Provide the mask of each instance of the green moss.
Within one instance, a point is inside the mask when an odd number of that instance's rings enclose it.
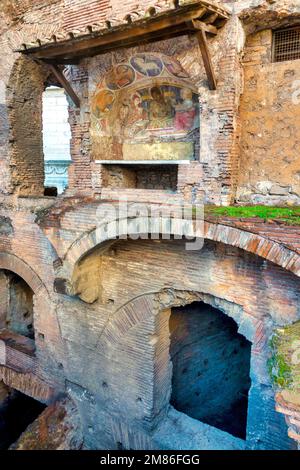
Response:
[[[287,364],[283,355],[278,354],[274,354],[268,361],[268,365],[269,373],[274,384],[275,385],[281,388],[289,388],[293,382],[291,372],[292,374],[291,367]]]
[[[300,392],[300,364],[299,360],[300,348],[300,322],[299,320],[284,327],[277,328],[274,332],[269,344],[272,352],[272,356],[268,363],[270,375],[275,386],[288,389],[299,394]]]
[[[223,216],[237,218],[251,218],[255,217],[260,218],[264,220],[270,220],[275,219],[283,222],[289,225],[300,225],[300,207],[279,207],[256,205],[251,206],[229,206],[225,207],[213,206],[209,206],[205,207],[205,213],[208,215]]]

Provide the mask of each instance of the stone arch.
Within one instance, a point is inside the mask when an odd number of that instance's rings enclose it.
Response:
[[[30,395],[38,400],[47,402],[54,396],[58,387],[60,387],[58,376],[60,373],[58,367],[61,360],[61,355],[64,347],[59,322],[56,313],[55,302],[51,296],[49,290],[40,277],[26,262],[15,255],[5,252],[0,252],[0,270],[5,270],[15,274],[24,280],[32,290],[34,295],[33,314],[35,353],[31,360],[26,362],[26,368],[23,364],[21,369],[18,363],[18,354],[11,355],[12,359],[9,363],[2,363],[0,370],[0,378],[11,387],[18,389],[24,393]],[[46,383],[40,364],[42,363],[52,364],[47,371],[47,378]]]
[[[12,272],[16,274],[22,278],[29,286],[32,290],[36,296],[43,298],[49,298],[49,293],[46,287],[40,278],[30,266],[25,262],[15,255],[8,253],[0,252],[0,269],[4,269]]]
[[[251,342],[255,342],[255,329],[262,329],[262,322],[256,318],[252,317],[247,313],[247,320],[254,324],[252,329],[244,327],[245,320],[241,317],[245,314],[241,305],[234,304],[224,299],[214,297],[213,295],[192,291],[181,291],[170,289],[165,289],[159,292],[152,292],[140,295],[127,302],[114,313],[113,317],[109,318],[98,340],[98,345],[104,349],[113,347],[121,342],[131,329],[136,327],[154,313],[155,316],[161,311],[173,307],[184,306],[195,301],[200,301],[218,309],[235,320],[239,327],[239,331],[247,339]]]
[[[240,229],[211,222],[205,222],[204,225],[196,226],[193,220],[178,220],[174,221],[159,219],[150,220],[148,217],[137,217],[130,219],[121,219],[105,222],[97,228],[77,239],[71,246],[66,254],[62,265],[57,270],[57,283],[63,278],[68,285],[66,290],[72,293],[72,278],[75,266],[80,260],[98,246],[102,245],[105,250],[107,242],[125,238],[131,235],[143,237],[151,234],[149,227],[154,226],[159,227],[157,234],[164,236],[182,236],[182,234],[198,237],[236,247],[265,259],[280,266],[298,276],[300,276],[300,255],[289,248],[282,245],[275,241],[257,234],[245,231]]]
[[[126,394],[126,400],[134,402],[140,402],[139,394],[143,392],[143,427],[145,431],[150,430],[155,434],[163,421],[164,430],[171,434],[176,420],[181,419],[179,413],[170,405],[172,370],[171,360],[169,350],[170,345],[168,324],[172,307],[183,306],[199,301],[216,308],[235,320],[238,326],[238,332],[252,343],[251,364],[251,376],[253,380],[249,393],[249,406],[253,408],[250,417],[247,442],[234,437],[227,444],[224,440],[224,448],[235,446],[257,448],[257,439],[261,438],[259,427],[260,416],[257,407],[260,400],[266,403],[267,409],[271,408],[275,414],[274,401],[276,397],[270,381],[266,382],[260,376],[262,364],[267,358],[268,348],[268,337],[272,333],[267,319],[256,318],[244,310],[242,306],[200,291],[177,290],[168,288],[157,292],[149,292],[132,299],[117,310],[107,322],[98,341],[98,350],[113,363],[120,354],[127,359],[122,378],[124,382],[130,384],[130,394]],[[213,439],[217,439],[216,429],[212,426],[210,431],[206,428],[201,430]],[[266,429],[267,436],[262,438],[267,446],[271,437]],[[140,411],[137,406],[136,413],[139,417]],[[199,422],[199,433],[203,423]],[[258,378],[254,378],[259,370]],[[181,433],[183,427],[179,425]],[[223,438],[222,433],[219,438]]]

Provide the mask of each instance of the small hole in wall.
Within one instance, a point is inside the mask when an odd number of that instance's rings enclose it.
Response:
[[[116,444],[117,450],[124,450],[123,444],[121,442],[117,442]]]
[[[39,332],[38,337],[40,341],[44,341],[45,339],[45,335],[42,333],[40,333]]]
[[[59,363],[58,366],[59,369],[62,370],[64,368],[62,363]]]
[[[107,302],[107,304],[112,305],[115,303],[114,299],[108,299]]]
[[[57,197],[58,193],[57,188],[55,187],[48,187],[48,186],[44,188],[44,196],[53,197]]]
[[[138,402],[142,402],[142,398],[140,397],[138,397],[136,401]]]
[[[104,381],[102,384],[103,389],[104,388],[108,388],[108,386],[107,382]]]

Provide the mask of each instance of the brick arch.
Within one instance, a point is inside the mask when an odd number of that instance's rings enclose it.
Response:
[[[143,386],[144,422],[144,429],[148,426],[153,430],[161,422],[167,423],[171,433],[174,423],[168,416],[169,410],[173,409],[170,405],[172,374],[172,367],[169,352],[169,332],[168,323],[171,312],[171,308],[190,304],[195,301],[201,301],[216,308],[235,320],[238,326],[238,332],[252,343],[251,354],[251,379],[255,370],[256,378],[252,383],[249,393],[249,406],[255,408],[257,388],[259,392],[259,400],[266,401],[273,400],[270,396],[271,384],[267,385],[256,372],[261,369],[262,361],[266,360],[268,349],[267,345],[272,330],[266,318],[259,319],[246,312],[242,306],[210,294],[203,293],[199,290],[179,290],[169,288],[154,292],[145,293],[130,300],[116,311],[107,322],[99,338],[97,346],[98,350],[112,361],[125,355],[128,360],[124,371],[123,382],[125,389],[127,379],[133,398],[138,398],[141,388],[133,384],[145,383],[149,385],[146,390]],[[251,420],[247,434],[247,442],[251,443],[252,436],[260,437],[259,425],[259,415],[255,421]],[[273,389],[274,397],[278,405],[278,397]],[[275,411],[284,412],[281,407]]]
[[[159,234],[162,235],[179,236],[183,233],[190,236],[197,235],[205,239],[236,247],[265,259],[280,266],[298,276],[300,276],[300,255],[294,251],[283,245],[266,237],[236,228],[216,223],[206,222],[204,224],[203,230],[196,229],[193,220],[178,220],[174,223],[160,223],[158,218],[157,221],[160,227]],[[57,277],[66,279],[71,285],[73,272],[76,265],[80,260],[97,247],[103,245],[104,249],[107,242],[119,239],[123,239],[132,234],[141,236],[149,234],[149,219],[146,217],[138,217],[131,219],[122,219],[105,223],[92,231],[83,235],[72,244],[64,259],[63,266],[58,268]],[[118,224],[118,237],[115,236],[116,232],[116,224]]]
[[[172,366],[169,354],[169,329],[168,325],[172,307],[188,305],[196,301],[201,301],[220,310],[228,316],[234,319],[238,326],[238,332],[248,339],[252,344],[252,353],[255,360],[265,354],[266,343],[261,340],[261,331],[265,326],[263,321],[246,312],[241,305],[235,304],[230,301],[202,292],[200,285],[198,290],[180,290],[168,288],[155,292],[145,293],[132,299],[118,309],[108,320],[98,339],[97,350],[112,362],[117,361],[119,357],[126,356],[126,367],[122,373],[122,382],[126,388],[126,381],[131,384],[131,399],[138,397],[141,392],[140,384],[148,384],[147,388],[142,387],[143,393],[144,414],[145,428],[149,427],[154,428],[168,413],[171,390]]]
[[[131,329],[138,327],[144,321],[149,319],[153,314],[156,315],[160,312],[169,308],[187,305],[195,301],[201,301],[218,309],[235,320],[239,328],[238,331],[251,343],[255,343],[255,331],[261,329],[263,325],[262,321],[254,317],[243,311],[243,307],[221,298],[218,298],[210,294],[201,293],[201,291],[180,290],[168,288],[163,289],[158,292],[149,292],[138,296],[130,300],[118,309],[109,318],[98,340],[98,345],[104,352],[108,348],[113,348],[122,342]],[[250,330],[244,327],[244,323],[248,324],[250,320],[252,324],[253,328]]]
[[[33,291],[35,295],[40,296],[44,296],[48,297],[49,293],[46,287],[40,278],[30,266],[25,262],[21,259],[15,255],[8,253],[0,252],[0,269],[4,269],[12,272],[16,274],[22,278],[29,286]]]

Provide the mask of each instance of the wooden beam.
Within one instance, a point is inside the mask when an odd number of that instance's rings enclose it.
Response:
[[[207,33],[215,35],[217,35],[218,31],[218,30],[215,26],[208,24],[207,24],[203,21],[202,21],[195,19],[196,20],[192,20],[192,22],[194,29],[199,30],[201,29]]]
[[[204,65],[208,80],[209,88],[211,90],[216,90],[217,86],[216,78],[214,73],[213,66],[208,46],[205,30],[201,27],[198,29],[197,25],[194,27],[198,30],[196,34],[198,41],[201,53],[203,59]]]
[[[41,59],[49,59],[57,57],[68,57],[83,54],[87,50],[97,49],[101,48],[105,49],[107,47],[112,48],[112,45],[126,41],[131,44],[138,44],[141,38],[147,35],[155,35],[157,32],[160,36],[165,29],[166,33],[168,30],[176,27],[180,27],[184,30],[186,23],[190,22],[196,18],[200,18],[208,11],[204,6],[196,9],[167,16],[160,18],[155,18],[151,21],[142,21],[136,24],[129,24],[118,27],[113,30],[108,30],[104,33],[95,36],[94,34],[90,37],[76,38],[59,43],[47,44],[43,46],[22,51],[23,53],[32,55],[30,57]],[[209,33],[216,34],[218,30],[212,26],[203,24]]]
[[[43,60],[45,62],[55,64],[76,64],[83,58],[103,54],[118,49],[131,47],[137,44],[145,44],[186,34],[195,33],[195,27],[192,21],[188,21],[177,25],[173,25],[167,28],[153,32],[145,30],[143,35],[137,37],[129,35],[120,40],[117,34],[114,37],[114,41],[102,43],[100,41],[97,47],[91,37],[90,40],[86,40],[86,48],[76,47],[76,40],[72,40],[73,48],[66,48],[63,44],[55,49],[50,47],[52,51],[41,50],[34,52],[29,50],[28,53],[33,59]],[[201,26],[207,33],[216,35],[218,31],[214,26],[205,24],[197,20],[197,31]]]
[[[74,48],[73,51],[67,54],[63,54],[57,50],[57,54],[51,58],[42,58],[43,62],[58,64],[71,64],[83,58],[99,55],[119,49],[132,47],[137,44],[137,39],[135,38],[128,37],[128,39],[109,43],[104,46],[93,47],[78,51]],[[189,25],[185,25],[183,31],[182,25],[173,27],[163,31],[159,31],[154,35],[151,33],[146,33],[138,38],[138,45],[147,44],[158,41],[163,39],[167,39],[183,35],[184,34],[190,34],[196,32],[191,22]],[[35,54],[28,54],[34,59]]]
[[[79,98],[66,78],[60,68],[56,65],[51,64],[47,64],[53,74],[65,90],[68,95],[69,95],[76,107],[80,108],[80,100]]]
[[[90,31],[77,37],[70,33],[69,39],[50,42],[44,44],[37,40],[36,45],[32,44],[17,51],[29,56],[34,60],[39,60],[57,67],[55,73],[62,75],[59,80],[64,80],[64,87],[69,85],[64,78],[57,66],[59,65],[75,63],[85,57],[90,57],[121,48],[134,46],[184,35],[199,32],[199,44],[203,42],[205,48],[205,33],[216,35],[223,22],[227,20],[230,14],[224,10],[211,5],[209,1],[199,1],[199,2],[182,6],[168,11],[157,14],[149,18],[144,17],[138,20],[127,23],[115,25],[108,24],[106,29],[98,31]],[[204,38],[201,39],[200,31],[204,32]],[[74,91],[70,91],[77,103]],[[202,56],[209,56],[208,52]]]
[[[203,22],[209,24],[213,24],[219,16],[219,14],[218,13],[214,13],[212,14],[211,14],[203,19]]]

